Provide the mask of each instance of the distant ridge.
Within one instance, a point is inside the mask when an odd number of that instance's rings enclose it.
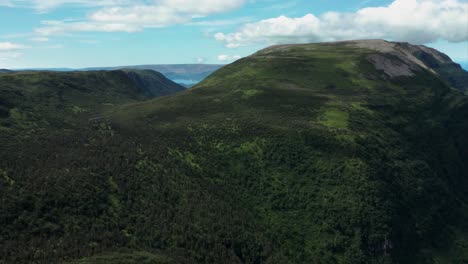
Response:
[[[216,70],[224,66],[223,64],[146,64],[144,65],[117,66],[111,67],[90,67],[78,69],[77,70],[89,71],[92,70],[104,70],[127,69],[149,69],[153,70],[158,71],[164,74],[165,73],[170,72],[182,74],[183,73],[203,73],[209,71]]]
[[[103,71],[69,72],[37,71],[12,72],[0,75],[0,132],[5,132],[5,128],[12,130],[33,126],[45,128],[69,126],[75,126],[76,115],[80,113],[89,113],[94,118],[94,113],[115,105],[142,101],[157,97],[173,94],[185,90],[183,86],[173,82],[160,73],[150,70],[138,70],[128,69],[126,70]],[[21,113],[19,119],[17,113]]]
[[[185,86],[190,87],[204,79],[217,70],[224,66],[220,64],[162,64],[160,65],[156,64],[154,65],[140,65],[128,66],[106,67],[98,67],[79,69],[83,71],[96,70],[106,70],[129,69],[148,70],[152,70],[160,72],[170,79],[176,82]]]
[[[173,81],[186,87],[190,87],[201,81],[217,70],[225,65],[220,64],[149,64],[145,65],[116,66],[112,67],[99,67],[77,68],[34,68],[18,69],[22,71],[56,71],[60,72],[75,71],[92,71],[107,70],[105,71],[114,70],[125,69],[148,70],[153,70],[161,73]]]
[[[0,73],[9,73],[13,71],[5,69],[0,69]]]

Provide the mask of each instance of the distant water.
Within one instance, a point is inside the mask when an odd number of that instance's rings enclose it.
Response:
[[[201,81],[202,80],[186,79],[172,79],[172,81],[182,85],[189,88],[190,87],[194,86],[195,85]]]
[[[200,80],[188,79],[172,79],[173,82],[180,83],[194,83],[192,84],[200,82]]]

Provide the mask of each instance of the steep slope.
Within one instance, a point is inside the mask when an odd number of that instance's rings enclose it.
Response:
[[[26,137],[0,152],[2,199],[0,218],[5,227],[0,230],[0,256],[5,262],[32,261],[52,263],[129,259],[129,263],[137,259],[165,263],[463,263],[468,261],[467,168],[468,98],[442,79],[440,75],[406,49],[397,48],[400,44],[374,40],[370,41],[278,46],[269,48],[222,68],[193,89],[165,97],[106,108],[78,129],[50,130],[43,134]]]
[[[455,88],[458,89],[468,95],[468,72],[463,69],[459,64],[455,63],[447,56],[437,51],[432,49],[427,48],[424,50],[417,51],[413,54],[440,75],[439,76]]]
[[[379,40],[370,40],[363,42],[347,42],[348,45],[353,45],[374,50],[379,51],[396,56],[410,64],[415,64],[421,67],[428,69],[436,74],[451,86],[465,93],[465,95],[468,91],[468,72],[463,69],[460,65],[455,63],[446,55],[432,48],[420,45],[412,45],[408,43],[399,43],[383,42]]]
[[[220,64],[157,64],[153,65],[148,65],[119,66],[113,67],[95,67],[79,69],[65,68],[59,68],[27,69],[23,69],[23,71],[57,71],[61,72],[84,71],[102,71],[123,70],[127,69],[136,70],[151,70],[156,71],[161,73],[168,78],[178,83],[187,87],[191,87],[204,79],[217,70],[224,66]]]
[[[152,70],[160,72],[170,79],[182,84],[186,85],[190,87],[204,79],[217,70],[225,65],[209,64],[169,64],[165,65],[163,64],[161,65],[145,65],[125,66],[105,68],[87,68],[82,70],[106,70],[129,69],[148,70]]]
[[[151,70],[122,69],[127,75],[135,84],[138,88],[145,96],[150,98],[153,97],[165,96],[168,95],[185,90],[182,86],[168,79],[161,73]]]
[[[23,126],[37,126],[39,122],[50,125],[56,125],[61,128],[69,121],[70,116],[73,120],[75,115],[88,112],[96,112],[112,105],[143,100],[174,93],[184,90],[183,87],[169,80],[159,73],[152,71],[125,70],[121,71],[75,72],[66,73],[56,72],[19,72],[0,76],[0,123],[3,129],[14,125]]]

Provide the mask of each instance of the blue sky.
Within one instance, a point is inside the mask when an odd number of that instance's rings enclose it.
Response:
[[[459,63],[468,64],[468,0],[242,0],[0,0],[0,68],[87,67],[150,64],[205,63],[228,63],[270,45],[285,43],[300,43],[375,38],[423,44],[443,51]]]

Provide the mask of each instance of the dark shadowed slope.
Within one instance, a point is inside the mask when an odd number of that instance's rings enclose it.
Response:
[[[0,76],[0,131],[9,131],[14,128],[22,127],[28,129],[48,127],[54,127],[61,128],[72,124],[79,120],[78,116],[85,115],[93,115],[97,112],[115,105],[149,99],[154,97],[167,95],[185,90],[183,87],[169,80],[159,73],[148,70],[120,70],[118,71],[74,72],[18,72]]]
[[[0,74],[4,73],[8,73],[12,72],[12,71],[5,69],[0,69]]]
[[[62,68],[40,69],[26,69],[29,70],[56,71],[63,71],[67,72],[72,71],[95,71],[104,70],[108,71],[113,70],[127,69],[142,70],[152,70],[160,72],[170,79],[178,83],[180,83],[188,87],[190,87],[204,79],[215,71],[219,69],[225,65],[211,64],[156,64],[154,65],[139,65],[127,66],[105,67],[96,67],[80,69]]]
[[[455,88],[467,94],[468,94],[468,72],[464,69],[458,64],[453,62],[448,56],[433,49],[426,48],[421,50],[414,52],[414,55],[439,74],[442,79],[443,79]]]
[[[94,114],[95,119],[66,129],[49,129],[30,134],[23,132],[13,135],[8,150],[0,150],[1,211],[0,256],[8,262],[81,263],[144,262],[163,263],[464,263],[468,261],[467,171],[468,157],[468,98],[452,87],[427,65],[398,44],[375,40],[336,43],[274,46],[238,61],[219,70],[193,89],[165,97],[110,107]]]
[[[127,75],[135,84],[144,95],[150,98],[168,95],[185,90],[182,86],[170,80],[164,75],[162,73],[151,70],[122,69]]]
[[[160,72],[173,81],[191,86],[201,81],[214,72],[225,65],[209,64],[169,64],[167,65],[147,65],[125,66],[106,68],[88,68],[83,70],[102,70],[129,69],[152,70]]]

